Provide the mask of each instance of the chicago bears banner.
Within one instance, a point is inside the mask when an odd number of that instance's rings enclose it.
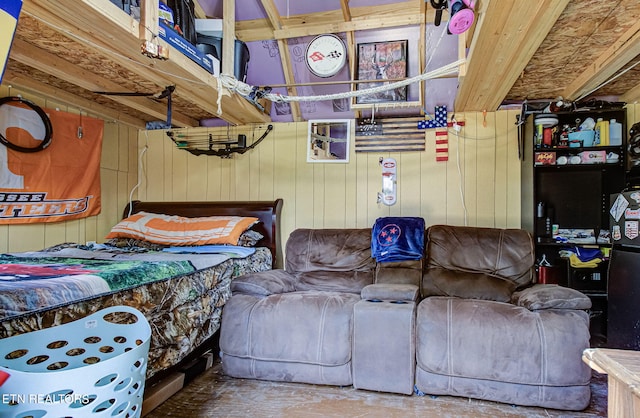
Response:
[[[2,143],[0,147],[0,224],[9,224],[65,221],[99,214],[101,205],[100,194],[100,165],[103,131],[104,126],[102,120],[55,110],[23,105],[26,101],[21,101],[0,105],[0,132]],[[48,115],[49,127],[43,117]]]

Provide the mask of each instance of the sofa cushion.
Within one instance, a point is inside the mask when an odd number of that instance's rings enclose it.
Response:
[[[493,276],[483,273],[477,273],[461,271],[454,271],[441,268],[428,268],[424,275],[422,290],[422,297],[435,296],[448,296],[472,299],[477,299],[490,300],[502,302],[509,302],[516,287],[515,283],[509,280],[499,277]]]
[[[514,293],[512,296],[512,303],[513,303],[531,310],[550,309],[572,309],[585,310],[591,308],[592,304],[590,298],[577,290],[552,284],[537,284],[533,286]]]
[[[439,268],[458,271],[481,273],[510,280],[514,282],[518,288],[523,287],[531,283],[533,279],[534,251],[533,242],[531,236],[527,231],[519,229],[507,229],[438,225],[430,226],[427,233],[427,268]]]
[[[324,291],[345,292],[359,294],[364,287],[372,283],[374,275],[370,272],[352,271],[347,272],[333,271],[311,271],[309,272],[301,273],[297,275],[297,279],[295,283],[295,287],[297,291]]]
[[[375,261],[371,256],[371,229],[297,229],[292,232],[286,243],[286,259],[285,270],[296,277],[296,290],[315,290],[340,291],[358,293],[365,286],[374,282]]]
[[[283,270],[279,269],[275,270],[269,270],[247,274],[233,279],[230,286],[232,294],[241,293],[259,296],[267,296],[272,294],[292,292],[295,291],[294,282],[294,277]]]
[[[361,298],[357,295],[345,293],[322,292],[295,292],[273,295],[262,298],[241,294],[235,295],[225,304],[221,328],[220,347],[225,354],[237,357],[272,362],[312,364],[326,366],[336,366],[348,364],[351,360],[351,344],[353,307]]]
[[[459,377],[537,386],[588,385],[591,375],[589,367],[581,361],[582,351],[589,346],[589,318],[587,312],[575,310],[545,310],[535,311],[501,302],[443,297],[429,297],[420,303],[417,310],[416,333],[416,357],[418,367],[428,372],[445,376]]]

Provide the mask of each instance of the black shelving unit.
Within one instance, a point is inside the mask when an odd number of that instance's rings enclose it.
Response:
[[[522,161],[522,226],[533,234],[536,244],[536,257],[540,261],[543,257],[554,266],[556,281],[559,285],[575,288],[588,295],[592,300],[591,323],[592,345],[603,345],[606,341],[607,301],[607,262],[593,269],[572,268],[566,259],[560,257],[560,251],[570,245],[586,246],[597,245],[603,248],[611,248],[610,244],[599,243],[589,244],[558,244],[552,237],[552,225],[557,225],[561,229],[592,229],[598,238],[600,230],[609,231],[609,195],[624,190],[626,183],[626,113],[623,108],[556,113],[560,130],[566,124],[575,126],[577,119],[583,121],[587,118],[608,120],[615,119],[622,124],[622,144],[610,146],[568,147],[557,146],[544,146],[536,142],[535,114],[528,115],[524,131]],[[580,155],[584,152],[600,156],[603,150],[607,156],[612,153],[618,156],[617,160],[606,159],[600,163],[572,164],[571,157]],[[549,155],[536,155],[536,153],[549,153]],[[553,164],[541,164],[555,160]]]

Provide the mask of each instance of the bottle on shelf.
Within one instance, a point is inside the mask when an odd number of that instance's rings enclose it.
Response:
[[[601,118],[598,118],[595,128],[595,132],[596,142],[598,145],[605,146],[609,145],[610,139],[610,132],[609,121],[605,121]]]
[[[621,123],[617,122],[616,119],[612,119],[609,123],[609,145],[618,146],[622,145],[622,127]]]

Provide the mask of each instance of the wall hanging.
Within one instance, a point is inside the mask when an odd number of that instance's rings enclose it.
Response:
[[[384,205],[391,206],[395,204],[397,199],[397,163],[395,159],[391,158],[380,158],[379,162],[382,168],[382,191],[377,194],[377,203],[383,203]]]
[[[100,165],[104,124],[102,120],[79,114],[75,114],[54,109],[42,109],[21,99],[5,102],[0,108],[0,133],[11,141],[0,146],[0,224],[57,222],[99,215],[101,208]]]
[[[347,163],[349,160],[349,153],[351,130],[351,120],[308,120],[307,162]]]

